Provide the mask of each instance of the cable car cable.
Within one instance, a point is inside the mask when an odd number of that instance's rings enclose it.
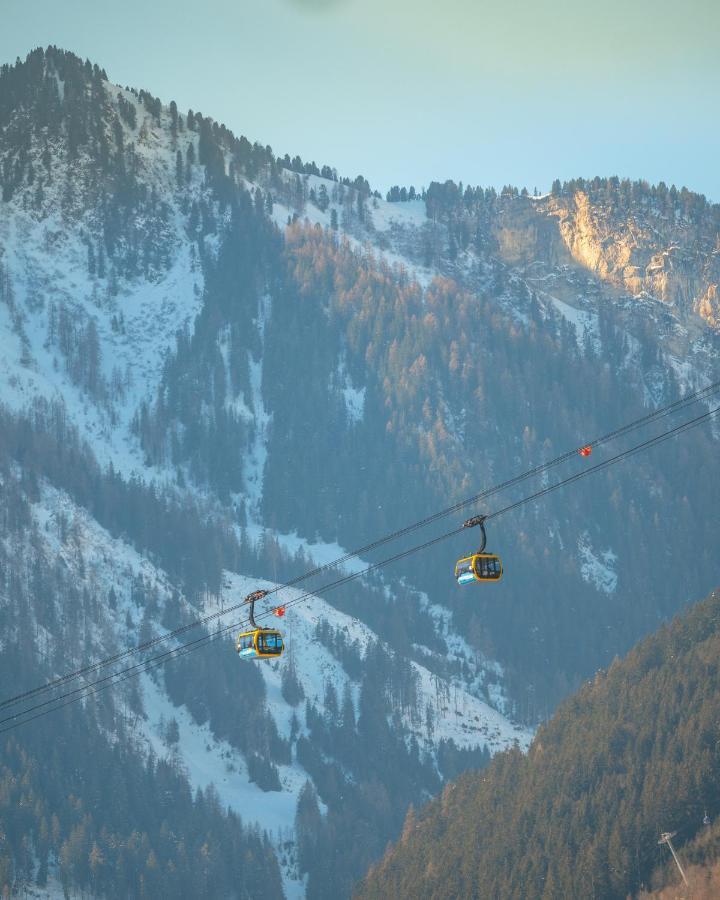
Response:
[[[574,456],[577,450],[573,449],[549,461],[430,516],[330,562],[318,567],[268,591],[268,596],[286,587],[290,587],[312,576],[336,567],[344,562],[399,537],[425,526],[466,506],[493,495],[528,478],[545,471]],[[138,645],[59,677],[43,685],[0,702],[0,709],[10,706],[39,693],[50,690],[76,678],[112,664],[137,653],[143,652],[160,643],[235,611],[244,605],[244,601],[206,616]],[[617,429],[591,442],[590,446],[599,446],[649,422],[666,416],[719,390],[720,380],[671,404]]]
[[[177,657],[196,650],[229,631],[249,623],[245,622],[233,623],[204,636],[129,667],[19,712],[0,720],[0,725],[7,725],[0,732],[3,733],[78,700],[88,697],[105,688],[163,664],[170,658]],[[610,458],[532,494],[486,516],[486,520],[498,517],[595,472],[601,471],[627,458],[708,421],[720,412],[720,406],[697,417],[623,451]],[[462,532],[465,526],[460,526],[421,544],[403,551],[385,560],[372,564],[357,572],[351,573],[312,592],[306,592],[299,597],[282,604],[287,608],[315,596],[321,591],[326,592],[400,559],[428,548]],[[263,619],[273,614],[272,608],[256,617]],[[36,715],[28,718],[27,714],[36,711]],[[288,585],[283,585],[276,589],[281,590]],[[65,703],[57,702],[66,699]]]
[[[350,560],[378,548],[386,543],[413,532],[451,514],[516,485],[529,478],[547,471],[575,456],[577,447],[555,458],[420,520],[296,577],[283,584],[268,590],[267,595],[273,594],[285,587],[291,587],[321,573],[337,567]],[[144,652],[150,648],[235,611],[244,605],[244,601],[205,616],[137,645],[58,677],[42,685],[1,701],[0,709],[6,708],[38,694],[56,688],[74,679],[91,673],[135,654]],[[686,396],[589,442],[583,446],[598,447],[653,421],[659,420],[692,404],[708,398],[720,390],[719,380]]]
[[[161,664],[181,651],[191,651],[209,642],[222,633],[251,624],[250,618],[224,626],[208,635],[204,635],[178,647],[171,648],[153,657],[149,660],[144,660],[60,695],[8,716],[0,720],[0,725],[10,722],[31,712],[42,709],[66,698],[82,699],[81,694],[88,689],[111,681],[121,675],[141,674],[144,667],[149,663],[157,661]],[[387,559],[369,565],[362,570],[348,574],[318,589],[327,592],[391,563],[423,550],[462,532],[465,529],[461,526],[449,532],[429,540],[420,545],[405,550]],[[317,591],[303,593],[297,598],[283,604],[286,607],[305,601],[317,595]],[[263,619],[272,614],[272,609],[264,613],[258,614],[256,618]]]
[[[638,453],[650,448],[713,419],[720,411],[720,406],[697,417],[619,453],[609,459],[583,470],[494,512],[484,516],[485,521],[498,517],[536,500],[560,488],[568,485],[596,472],[601,471]],[[403,557],[420,551],[432,545],[445,540],[465,530],[464,524],[421,545],[411,548],[384,561],[377,563],[358,573],[349,575],[337,582],[283,603],[287,608],[329,589]],[[256,617],[262,620],[273,614],[274,607]]]
[[[538,491],[501,509],[487,515],[485,521],[495,518],[540,498],[547,494],[576,481],[592,473],[603,470],[613,464],[680,434],[708,421],[720,412],[720,406],[705,413],[674,428],[662,433],[587,469],[582,470],[563,480]]]

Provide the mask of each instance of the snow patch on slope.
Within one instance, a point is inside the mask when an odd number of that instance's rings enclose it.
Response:
[[[599,334],[597,314],[584,310],[579,309],[551,295],[547,295],[550,299],[555,309],[574,327],[578,344],[582,349],[585,340],[589,340],[595,353],[601,353],[601,346]]]
[[[580,571],[582,579],[593,585],[598,591],[608,594],[613,593],[617,587],[618,575],[614,568],[617,561],[617,555],[610,549],[596,553],[592,548],[589,535],[586,531],[578,540],[578,549],[581,561]]]
[[[350,423],[354,424],[362,421],[364,416],[365,396],[365,388],[355,388],[351,386],[346,386],[343,390],[343,395],[345,402],[345,407]]]
[[[260,356],[256,360],[250,351],[248,357],[250,380],[251,405],[254,413],[255,426],[251,446],[247,455],[244,470],[244,479],[249,519],[253,522],[260,522],[261,514],[265,467],[267,459],[267,449],[268,431],[273,417],[266,409],[263,399],[262,390],[265,328],[271,313],[271,299],[267,294],[261,298],[258,314],[257,325],[260,344]]]
[[[140,402],[155,397],[166,352],[174,347],[177,330],[192,323],[201,306],[203,278],[185,231],[186,215],[181,211],[173,180],[175,147],[167,129],[148,125],[153,118],[138,104],[139,132],[126,131],[126,145],[132,143],[141,172],[166,200],[169,212],[163,241],[170,258],[166,267],[149,277],[125,278],[114,273],[108,260],[106,277],[90,272],[88,243],[102,247],[94,209],[63,211],[62,189],[65,182],[59,175],[46,185],[42,213],[28,212],[19,196],[6,203],[0,222],[0,265],[18,315],[12,316],[9,304],[0,309],[0,378],[3,384],[3,401],[13,409],[23,409],[36,397],[63,401],[70,419],[90,442],[101,464],[111,462],[122,473],[143,472],[142,455],[128,428]],[[95,398],[72,381],[58,346],[49,340],[49,304],[67,307],[75,327],[82,322],[94,321],[99,340],[102,374],[110,389],[110,397]],[[111,97],[121,93],[135,103],[133,95],[106,84]],[[202,189],[199,181],[189,187],[198,194]]]
[[[390,202],[382,200],[377,200],[377,206],[373,206],[372,213],[373,223],[376,229],[383,231],[390,229],[394,225],[421,227],[427,220],[427,213],[425,200],[420,199],[399,202]]]

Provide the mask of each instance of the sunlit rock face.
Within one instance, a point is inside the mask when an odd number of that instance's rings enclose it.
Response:
[[[720,301],[718,297],[718,287],[717,282],[709,285],[706,291],[700,298],[697,304],[697,310],[700,316],[706,320],[713,328],[720,328]]]
[[[623,211],[612,201],[593,200],[585,191],[577,191],[570,197],[516,198],[502,205],[492,225],[492,234],[499,254],[508,264],[519,265],[540,261],[550,266],[573,263],[588,270],[604,281],[635,297],[648,296],[667,304],[681,320],[687,321],[697,316],[714,329],[720,328],[720,301],[718,297],[720,266],[717,225],[710,214],[694,221],[684,216],[668,215],[651,204],[641,201],[629,203]]]

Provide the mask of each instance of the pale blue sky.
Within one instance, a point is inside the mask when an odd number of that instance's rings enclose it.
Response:
[[[336,0],[131,0],[109,3],[99,0],[0,0],[0,61],[11,62],[35,46],[55,43],[103,65],[114,82],[146,88],[167,102],[174,98],[182,111],[191,106],[277,151],[336,166],[343,175],[363,174],[382,191],[394,183],[419,186],[449,177],[469,183],[548,188],[553,178],[616,174],[684,184],[720,201],[720,119],[718,115],[720,6],[715,0],[607,0],[591,3],[580,0]]]

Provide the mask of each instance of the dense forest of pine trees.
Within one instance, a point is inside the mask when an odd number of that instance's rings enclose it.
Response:
[[[173,758],[159,759],[138,753],[131,722],[142,714],[142,700],[134,684],[81,705],[72,705],[2,736],[0,743],[0,894],[14,895],[33,882],[41,886],[54,874],[69,894],[80,890],[93,896],[120,897],[283,896],[278,865],[267,837],[245,827],[237,816],[227,813],[214,790],[193,792]],[[56,410],[37,412],[34,422],[3,415],[0,431],[0,634],[0,682],[5,686],[4,695],[28,689],[68,666],[70,660],[86,660],[94,627],[117,602],[113,588],[106,596],[74,576],[75,568],[47,554],[29,508],[39,500],[44,482],[66,489],[117,533],[134,540],[139,548],[167,558],[181,547],[183,528],[202,558],[219,534],[210,523],[203,525],[191,509],[171,507],[140,483],[130,487],[112,473],[102,473]],[[82,572],[84,550],[73,525],[59,513],[54,522],[62,546]],[[143,623],[161,614],[153,588],[136,579],[131,593]],[[152,551],[142,524],[154,520],[161,540]],[[166,627],[177,626],[170,603],[164,614]],[[197,576],[187,571],[191,585]]]
[[[77,890],[99,897],[195,898],[199,896],[284,897],[274,852],[265,837],[244,827],[238,817],[226,812],[214,790],[192,794],[185,777],[167,760],[140,761],[120,722],[112,721],[115,740],[111,743],[83,709],[61,715],[52,729],[33,727],[18,737],[4,737],[0,761],[0,889],[7,897],[34,883],[43,887],[52,871],[70,896]],[[3,681],[10,675],[7,659],[2,659]]]
[[[48,866],[69,886],[100,895],[174,896],[223,895],[230,878],[241,877],[251,897],[265,880],[273,897],[278,877],[271,849],[260,836],[246,832],[233,816],[224,817],[212,792],[191,798],[185,781],[170,759],[139,763],[131,737],[133,718],[142,715],[142,698],[133,681],[113,699],[109,693],[83,710],[74,705],[54,718],[52,731],[38,722],[10,735],[0,755],[0,769],[13,786],[29,765],[36,774],[38,796],[29,793],[38,818],[17,819],[18,791],[9,789],[0,812],[0,830],[25,835],[25,842],[9,843],[0,870],[9,886],[47,877]],[[309,736],[294,728],[289,741],[281,737],[267,709],[264,682],[255,666],[243,669],[242,703],[227,701],[238,694],[238,662],[229,640],[212,652],[174,660],[164,670],[164,684],[173,703],[186,705],[194,718],[244,753],[251,779],[264,791],[279,790],[277,766],[298,759],[318,787],[304,794],[298,807],[299,865],[308,876],[308,897],[328,897],[338,890],[345,895],[398,831],[409,804],[419,805],[438,791],[442,779],[489,762],[487,750],[462,751],[450,740],[442,741],[437,764],[413,741],[407,744],[397,716],[425,722],[434,712],[419,705],[415,670],[380,643],[364,650],[321,622],[315,638],[330,649],[359,687],[358,714],[348,691],[339,697],[332,682],[325,684],[324,714],[317,711],[290,666],[283,679],[283,696],[294,708],[303,705]],[[256,546],[234,540],[222,521],[136,481],[128,484],[116,472],[102,472],[58,407],[37,407],[31,421],[3,411],[0,432],[1,525],[11,549],[0,552],[0,595],[14,599],[0,604],[0,630],[23,638],[3,653],[4,680],[16,690],[37,685],[39,675],[65,670],[69,659],[85,660],[93,623],[118,604],[114,590],[101,594],[75,584],[72,572],[45,557],[29,513],[45,482],[67,492],[113,533],[164,564],[201,610],[202,595],[217,591],[223,566],[261,571],[277,565],[287,579],[309,567],[301,556],[289,560],[269,537]],[[161,603],[153,587],[136,578],[131,592],[140,620],[138,640],[151,636],[158,618],[165,629],[183,625],[187,615],[175,594]],[[105,815],[109,794],[95,783],[110,766],[123,767],[128,809],[113,807],[120,824]],[[72,549],[82,568],[83,547],[72,523],[59,518],[57,524],[62,544]],[[352,607],[372,599],[379,608],[383,588],[346,590],[340,603]],[[57,775],[57,793],[45,797],[41,789],[57,767],[68,767],[73,778]],[[197,844],[182,844],[182,828],[186,818],[197,826]],[[80,753],[92,759],[83,778],[68,761]],[[211,871],[208,846],[233,857]],[[96,727],[120,734],[117,745],[105,745]],[[111,885],[113,867],[128,864],[125,877]],[[90,739],[72,738],[87,719]],[[185,865],[197,865],[200,874],[186,878]],[[254,878],[244,875],[243,864],[255,866]],[[312,815],[307,812],[308,796],[316,796]],[[58,736],[68,755],[57,755]],[[174,846],[182,846],[182,860],[173,855]],[[328,812],[319,814],[318,797]],[[120,789],[113,780],[106,791]]]
[[[705,810],[714,821],[720,812],[718,725],[720,717],[720,594],[716,593],[634,648],[623,661],[617,660],[562,705],[551,721],[540,728],[527,756],[515,750],[498,755],[483,774],[468,774],[444,788],[442,796],[419,813],[408,814],[401,840],[372,871],[356,895],[360,898],[499,897],[555,898],[564,897],[623,898],[650,884],[657,867],[664,862],[656,844],[661,830],[676,830],[678,847],[691,842],[688,859],[714,858],[718,831],[702,824]]]

